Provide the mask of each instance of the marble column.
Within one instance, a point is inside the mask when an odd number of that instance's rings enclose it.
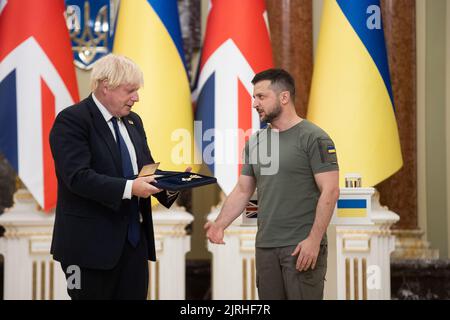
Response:
[[[421,239],[424,233],[418,226],[417,179],[417,129],[416,118],[417,114],[416,101],[417,94],[416,83],[417,62],[416,57],[416,0],[381,0],[381,4],[391,78],[394,101],[404,164],[400,171],[376,186],[381,195],[380,200],[381,204],[386,206],[400,216],[400,221],[393,226],[393,232],[397,237],[397,250],[392,254],[394,258],[426,258],[436,257],[436,252],[429,249],[429,244]]]
[[[418,227],[417,204],[417,170],[416,121],[416,81],[415,0],[381,0],[382,11],[387,47],[396,115],[398,124],[404,164],[401,170],[388,179],[381,183],[377,187],[381,194],[381,203],[386,205],[392,210],[400,215],[400,220],[395,228],[414,229]]]
[[[295,79],[296,83],[296,112],[305,119],[312,77],[313,59],[312,13],[312,0],[266,0],[273,53],[275,66],[283,68],[290,72]]]

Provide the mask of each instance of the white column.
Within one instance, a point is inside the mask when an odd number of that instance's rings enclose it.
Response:
[[[53,298],[54,299],[68,299],[65,282],[59,280],[64,277],[62,270],[58,267],[59,263],[54,264],[53,271],[50,267],[50,247],[54,221],[54,213],[47,214],[38,210],[37,204],[27,190],[21,189],[15,195],[15,206],[0,216],[0,223],[5,229],[4,237],[0,238],[0,252],[4,257],[4,299],[24,300]]]
[[[24,300],[57,299],[69,299],[66,288],[66,280],[59,262],[53,261],[50,251],[54,220],[54,213],[47,214],[37,210],[37,204],[26,190],[20,190],[16,193],[14,207],[0,216],[0,223],[6,230],[4,237],[0,238],[0,252],[4,257],[4,299]],[[194,218],[182,208],[176,206],[169,210],[157,207],[153,214],[157,255],[158,262],[150,264],[149,299],[185,299],[185,255],[190,248],[190,236],[186,235],[185,228]]]
[[[400,219],[398,215],[379,204],[378,194],[374,194],[374,188],[342,188],[341,193],[341,198],[348,199],[371,199],[367,206],[367,215],[363,217],[351,217],[339,218],[335,212],[332,222],[336,224],[337,266],[337,281],[338,299],[343,300],[389,300],[391,296],[390,289],[390,255],[395,248],[395,237],[391,235],[390,227]]]
[[[225,245],[220,245],[208,243],[208,249],[212,254],[212,298],[216,300],[223,300],[227,299],[232,300],[253,300],[258,299],[256,284],[255,257],[255,247],[256,225],[247,223],[243,224],[241,216],[233,222],[225,231],[224,238]],[[222,203],[214,208],[208,216],[208,221],[214,221],[219,213]]]
[[[170,210],[160,207],[153,211],[153,217],[155,232],[157,255],[157,263],[151,263],[151,268],[154,268],[154,273],[150,280],[155,280],[150,285],[153,289],[149,299],[175,299],[180,300],[185,299],[185,272],[186,268],[185,257],[186,253],[190,250],[190,236],[186,235],[185,227],[192,222],[193,216],[185,211],[182,207],[173,206]]]

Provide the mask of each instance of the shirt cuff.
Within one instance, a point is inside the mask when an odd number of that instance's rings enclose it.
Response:
[[[122,199],[131,199],[132,195],[132,188],[133,180],[127,180],[124,191]]]

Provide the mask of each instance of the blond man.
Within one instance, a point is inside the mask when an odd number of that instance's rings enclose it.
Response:
[[[138,90],[143,84],[143,74],[137,65],[126,57],[110,54],[97,61],[92,71],[91,78],[92,93],[84,100],[63,110],[58,114],[50,134],[50,142],[58,183],[58,196],[51,252],[55,260],[59,260],[68,281],[68,293],[72,299],[145,299],[147,295],[148,279],[148,260],[156,260],[150,198],[153,194],[164,206],[169,207],[177,199],[177,194],[168,194],[152,185],[153,177],[135,178],[139,171],[146,164],[154,163],[149,147],[141,118],[131,110],[139,98]]]

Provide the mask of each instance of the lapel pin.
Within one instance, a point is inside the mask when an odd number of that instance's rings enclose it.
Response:
[[[128,122],[130,125],[134,125],[134,122],[132,120],[128,120]]]

